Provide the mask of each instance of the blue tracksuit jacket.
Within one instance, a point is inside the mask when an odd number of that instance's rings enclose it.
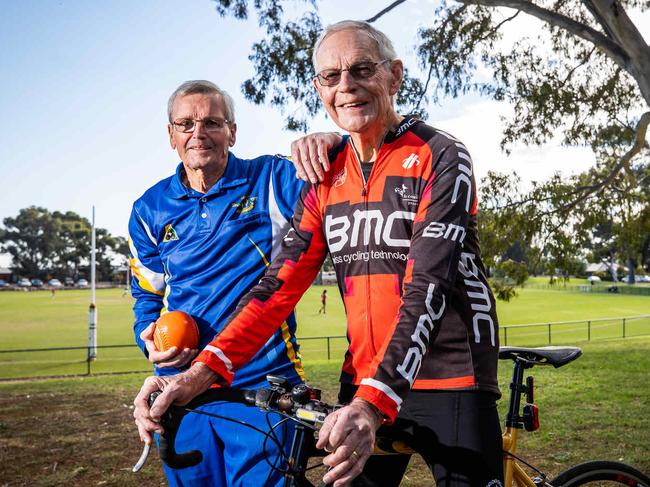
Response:
[[[181,184],[182,164],[178,166],[176,174],[161,181],[149,189],[134,203],[129,225],[130,261],[133,273],[132,294],[136,298],[134,332],[139,346],[146,353],[143,342],[139,338],[140,332],[166,310],[182,310],[192,315],[200,328],[200,349],[210,342],[225,324],[240,299],[260,278],[279,248],[281,240],[287,230],[302,184],[295,176],[295,170],[289,161],[276,156],[264,156],[245,161],[229,153],[225,173],[207,193],[200,193]],[[294,383],[300,381],[303,375],[295,338],[296,323],[292,313],[281,327],[247,365],[238,370],[232,385],[243,388],[256,387],[265,384],[265,375],[271,373],[287,377]],[[177,374],[174,368],[156,368],[156,375]]]

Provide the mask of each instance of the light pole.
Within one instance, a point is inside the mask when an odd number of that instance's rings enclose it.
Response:
[[[97,356],[97,309],[95,303],[95,283],[96,277],[95,273],[96,261],[96,243],[95,220],[95,208],[93,204],[92,211],[91,244],[90,275],[91,297],[88,314],[88,362],[95,360]]]

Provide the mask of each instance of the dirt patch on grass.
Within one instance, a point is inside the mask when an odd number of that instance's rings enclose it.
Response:
[[[137,475],[130,471],[142,450],[133,422],[131,405],[124,402],[122,392],[89,394],[46,392],[37,392],[26,394],[3,394],[0,400],[0,482],[1,487],[108,486],[122,487],[167,486],[159,459],[153,451],[145,468]],[[414,458],[402,485],[415,486],[424,486],[433,484],[427,465],[418,458]],[[319,469],[310,475],[311,481],[317,481],[323,470]]]
[[[136,475],[130,471],[140,454],[141,447],[132,418],[131,399],[134,391],[129,387],[103,388],[101,393],[88,387],[70,392],[51,392],[57,388],[49,385],[47,390],[26,393],[3,390],[0,399],[0,487],[108,486],[123,487],[153,487],[166,485],[160,461],[154,449],[143,471]],[[617,455],[612,456],[607,445],[600,445],[597,441],[585,442],[586,434],[579,434],[573,441],[566,436],[560,441],[552,435],[537,434],[523,436],[520,450],[524,458],[545,470],[551,476],[575,463],[596,457],[618,460]],[[414,457],[403,481],[403,486],[426,486],[433,485],[427,465],[418,457]],[[309,476],[316,483],[324,472],[320,469]],[[648,460],[639,462],[635,465],[642,470],[648,467]]]
[[[90,486],[153,486],[166,485],[159,460],[152,454],[144,471],[136,475],[130,471],[140,453],[140,443],[134,426],[130,407],[114,395],[98,393],[84,396],[61,393],[39,393],[27,394],[3,394],[0,400],[0,481],[1,487]]]

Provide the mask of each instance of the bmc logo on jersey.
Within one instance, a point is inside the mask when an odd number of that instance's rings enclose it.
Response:
[[[434,329],[437,322],[442,316],[444,312],[446,304],[446,300],[444,295],[442,295],[442,301],[438,310],[434,310],[432,304],[435,285],[431,283],[428,287],[425,303],[426,310],[419,318],[415,329],[413,333],[410,337],[413,345],[409,348],[401,364],[396,367],[397,370],[409,383],[412,387],[422,362],[422,359],[427,350],[430,340],[430,336]]]
[[[415,166],[419,166],[420,165],[420,161],[418,155],[414,153],[411,153],[407,158],[403,160],[402,165],[402,167],[406,169],[410,169]]]
[[[462,243],[465,237],[466,233],[465,229],[461,226],[450,223],[430,222],[425,228],[422,233],[423,237],[438,238],[448,239],[452,241],[457,241]]]
[[[385,217],[379,209],[363,211],[358,209],[353,212],[351,217],[347,215],[336,217],[328,214],[325,219],[325,231],[330,252],[338,252],[348,245],[353,248],[360,245],[367,246],[372,242],[376,245],[384,244],[390,247],[410,247],[410,239],[405,228],[411,228],[411,223],[415,217],[415,212],[395,211]],[[398,231],[401,235],[395,235]]]

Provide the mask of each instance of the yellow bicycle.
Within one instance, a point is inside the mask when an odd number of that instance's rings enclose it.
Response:
[[[532,376],[524,377],[525,371],[539,365],[549,365],[556,368],[566,365],[581,356],[582,350],[576,347],[543,347],[537,348],[501,347],[498,358],[512,360],[514,364],[503,436],[504,468],[505,487],[576,487],[585,486],[598,487],[612,485],[631,487],[650,487],[650,478],[627,464],[610,461],[591,461],[577,465],[550,479],[540,470],[517,456],[517,441],[521,430],[534,431],[539,428],[538,409],[534,402],[534,380]],[[191,412],[213,416],[240,423],[233,419],[196,410],[199,405],[218,400],[239,402],[258,407],[272,414],[280,414],[284,419],[266,431],[253,428],[265,437],[264,442],[273,442],[282,450],[282,446],[274,434],[273,429],[287,420],[295,423],[293,436],[288,453],[282,454],[283,458],[271,467],[284,473],[286,487],[314,486],[305,473],[315,466],[308,467],[309,458],[323,456],[324,452],[316,449],[314,433],[322,424],[326,416],[336,408],[320,401],[320,391],[303,384],[293,386],[282,377],[268,376],[270,388],[256,390],[212,389],[199,396],[186,407],[171,407],[163,424],[167,433],[160,436],[159,449],[162,461],[175,468],[181,468],[201,462],[202,454],[198,451],[177,453],[174,448],[175,431],[183,415]],[[406,442],[387,436],[381,428],[376,435],[375,454],[417,454]],[[146,458],[147,449],[133,471],[140,470]],[[537,475],[529,476],[520,464],[528,466]]]
[[[543,347],[539,348],[501,347],[499,355],[499,359],[511,359],[514,363],[512,379],[510,385],[511,390],[503,435],[504,465],[505,486],[532,487],[575,487],[587,485],[600,486],[619,484],[631,487],[650,487],[650,480],[647,476],[630,466],[623,463],[610,461],[591,461],[571,467],[552,479],[548,479],[543,473],[531,465],[525,463],[538,474],[532,478],[524,471],[519,462],[525,462],[516,455],[518,435],[521,430],[534,431],[539,428],[538,410],[534,403],[534,381],[532,376],[524,378],[524,371],[538,365],[549,365],[558,368],[571,362],[581,356],[582,350],[576,347]],[[525,394],[526,401],[522,406],[522,398]]]
[[[539,365],[549,365],[558,368],[571,362],[582,355],[581,349],[576,347],[544,347],[534,348],[512,347],[500,347],[499,359],[511,359],[514,363],[512,378],[510,384],[510,394],[503,435],[504,473],[504,487],[565,487],[621,485],[632,487],[650,487],[650,478],[627,464],[610,461],[592,461],[580,464],[568,469],[551,479],[538,469],[517,456],[517,442],[521,430],[534,431],[539,429],[539,411],[534,402],[534,381],[533,376],[523,377],[526,370]],[[375,454],[412,454],[416,452],[406,444],[400,441],[387,442],[379,437],[378,442],[382,448],[375,447]],[[530,477],[520,464],[525,464],[538,475]],[[521,403],[524,395],[526,401]]]

